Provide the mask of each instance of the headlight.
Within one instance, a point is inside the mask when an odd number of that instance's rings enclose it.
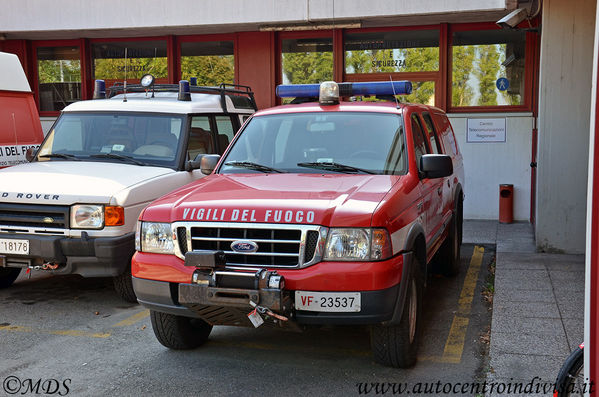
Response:
[[[159,223],[145,222],[141,221],[140,246],[142,252],[147,252],[167,254],[174,254],[174,245],[172,229],[170,223]]]
[[[70,213],[70,222],[71,228],[100,229],[104,226],[104,207],[100,205],[78,204],[80,205],[72,205]]]
[[[354,228],[330,229],[325,251],[324,260],[350,261],[384,260],[390,258],[392,253],[391,244],[388,232],[384,229]]]

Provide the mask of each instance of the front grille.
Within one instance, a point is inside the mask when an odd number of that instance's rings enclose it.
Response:
[[[305,253],[305,262],[309,262],[313,257],[316,249],[317,247],[319,236],[319,232],[317,231],[308,231],[307,235]]]
[[[0,203],[0,226],[25,227],[53,228],[60,229],[67,229],[69,226],[69,206],[41,205],[5,203]]]
[[[188,223],[184,226],[176,225],[178,244],[179,249],[183,257],[188,250],[201,250],[224,251],[228,266],[297,267],[313,260],[317,251],[318,242],[320,234],[318,226],[290,225],[240,224],[214,224],[197,222],[199,223]],[[252,253],[242,253],[233,251],[230,244],[239,240],[250,240],[258,245],[257,251]]]

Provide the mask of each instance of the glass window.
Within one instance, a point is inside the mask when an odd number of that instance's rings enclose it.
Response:
[[[37,47],[37,58],[39,89],[40,111],[60,111],[69,104],[81,99],[81,76],[80,53],[79,47],[75,46],[70,46],[66,47]]]
[[[309,112],[307,113],[272,115],[254,117],[249,121],[224,161],[221,173],[235,173],[260,172],[254,169],[226,164],[233,161],[250,162],[287,172],[304,173],[361,173],[366,172],[378,174],[404,174],[406,169],[404,136],[401,116],[394,114],[358,112]]]
[[[442,153],[439,142],[437,134],[432,119],[428,113],[423,113],[422,116],[424,120],[427,131],[430,139],[432,152],[436,154]]]
[[[416,162],[418,168],[420,169],[420,160],[423,155],[429,153],[428,145],[423,131],[417,116],[416,114],[412,114],[411,119],[412,134],[414,142],[414,146]]]
[[[285,84],[302,84],[319,83],[325,81],[329,81],[333,79],[333,46],[331,38],[307,38],[305,39],[286,39],[282,40],[282,72],[281,81]]]
[[[40,148],[38,157],[39,161],[82,159],[94,161],[119,162],[142,165],[152,165],[172,168],[176,167],[176,161],[184,116],[176,116],[141,114],[63,113]]]
[[[234,41],[212,41],[210,42],[185,42],[181,43],[181,78],[188,80],[192,77],[197,78],[197,84],[211,86],[223,83],[234,83]]]
[[[167,49],[166,41],[119,41],[115,42],[108,42],[92,43],[92,50],[93,79],[105,79],[107,88],[115,82],[123,82],[125,79],[125,73],[129,83],[138,83],[140,78],[146,74],[151,74],[156,78],[157,82],[161,82],[165,83],[168,76]],[[125,55],[128,60],[125,62]]]
[[[235,134],[235,131],[232,123],[232,119],[227,116],[217,116],[215,117],[218,133],[217,139],[218,141],[218,154],[222,155],[224,151],[232,140]]]
[[[187,151],[187,158],[191,160],[195,159],[198,154],[211,154],[215,153],[213,135],[210,123],[210,119],[209,116],[194,116],[192,119],[189,141]]]
[[[452,106],[487,106],[520,105],[524,104],[524,100],[525,32],[521,31],[503,29],[483,31],[461,31],[453,33],[452,52]]]
[[[406,72],[439,71],[439,30],[424,30],[422,31],[400,31],[357,33],[346,33],[344,49],[345,53],[345,73],[373,73]]]
[[[435,105],[435,81],[426,81],[414,82],[413,80],[412,85],[413,89],[411,95],[398,95],[399,101],[406,103],[418,103],[433,106]]]

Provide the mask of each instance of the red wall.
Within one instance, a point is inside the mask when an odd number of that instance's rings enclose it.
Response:
[[[250,86],[255,94],[257,104],[259,109],[270,107],[275,105],[275,83],[276,79],[275,54],[275,37],[273,32],[244,32],[238,34],[238,40],[235,69],[238,71],[238,84]]]

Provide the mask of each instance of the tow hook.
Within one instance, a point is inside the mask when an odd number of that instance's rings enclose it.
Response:
[[[255,308],[254,309],[248,316],[257,311],[259,313],[267,316],[272,317],[281,321],[288,321],[290,320],[286,317],[275,313],[266,307],[260,306],[251,300],[249,301],[250,305]]]
[[[28,273],[32,270],[37,270],[35,271],[44,270],[56,270],[59,266],[58,264],[52,263],[45,263],[41,265],[37,265],[33,266],[33,265],[28,266]]]

